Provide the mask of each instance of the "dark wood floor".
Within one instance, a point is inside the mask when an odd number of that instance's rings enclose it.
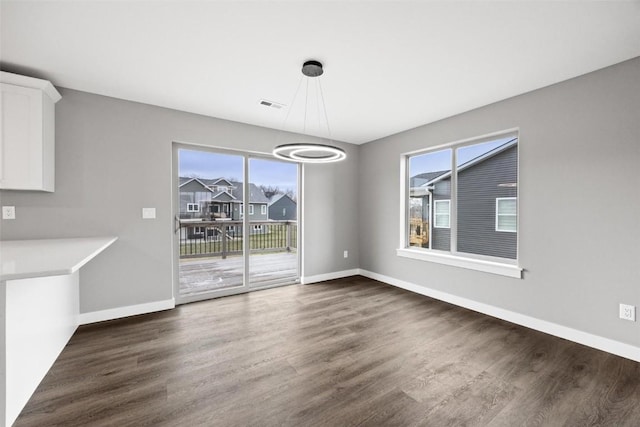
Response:
[[[170,311],[80,327],[17,420],[14,426],[345,426],[349,425],[502,426],[540,425],[545,426],[640,426],[640,363],[631,361],[357,276],[308,286],[296,285],[186,305]]]

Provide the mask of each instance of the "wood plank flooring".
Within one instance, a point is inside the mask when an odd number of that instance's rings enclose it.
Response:
[[[14,426],[462,426],[640,426],[640,363],[638,363],[357,276],[308,286],[294,285],[181,306],[174,310],[80,327],[19,417]]]

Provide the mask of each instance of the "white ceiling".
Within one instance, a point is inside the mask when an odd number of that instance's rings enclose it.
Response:
[[[318,59],[326,65],[322,81],[332,138],[353,143],[364,143],[614,64],[640,55],[640,1],[471,1],[303,1],[277,2],[265,1],[154,2],[148,1],[26,2],[1,1],[1,64],[4,70],[45,78],[59,86],[257,125],[302,132],[303,101],[296,103],[285,123],[286,109],[278,110],[258,105],[261,98],[290,105],[300,78],[300,66],[305,59]],[[327,136],[314,120],[308,120],[306,133]]]

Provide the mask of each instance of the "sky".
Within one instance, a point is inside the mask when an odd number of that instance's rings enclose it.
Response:
[[[451,159],[452,149],[445,149],[439,151],[428,153],[422,155],[412,156],[410,160],[410,170],[409,176],[413,177],[418,174],[429,172],[442,171],[451,169]],[[499,139],[483,143],[471,145],[459,148],[457,154],[458,158],[457,164],[458,166],[487,152],[513,139],[513,135],[508,137]]]
[[[241,182],[243,178],[243,156],[208,152],[202,151],[180,149],[179,154],[179,175],[188,177],[213,178],[223,177]],[[257,185],[276,186],[283,191],[290,190],[297,191],[297,164],[288,162],[250,158],[249,162],[250,182]]]

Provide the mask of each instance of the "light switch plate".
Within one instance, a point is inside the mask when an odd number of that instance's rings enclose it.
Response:
[[[155,219],[156,217],[156,208],[142,208],[142,218],[145,219]]]
[[[2,206],[2,219],[15,219],[16,217],[15,210],[15,206]]]

